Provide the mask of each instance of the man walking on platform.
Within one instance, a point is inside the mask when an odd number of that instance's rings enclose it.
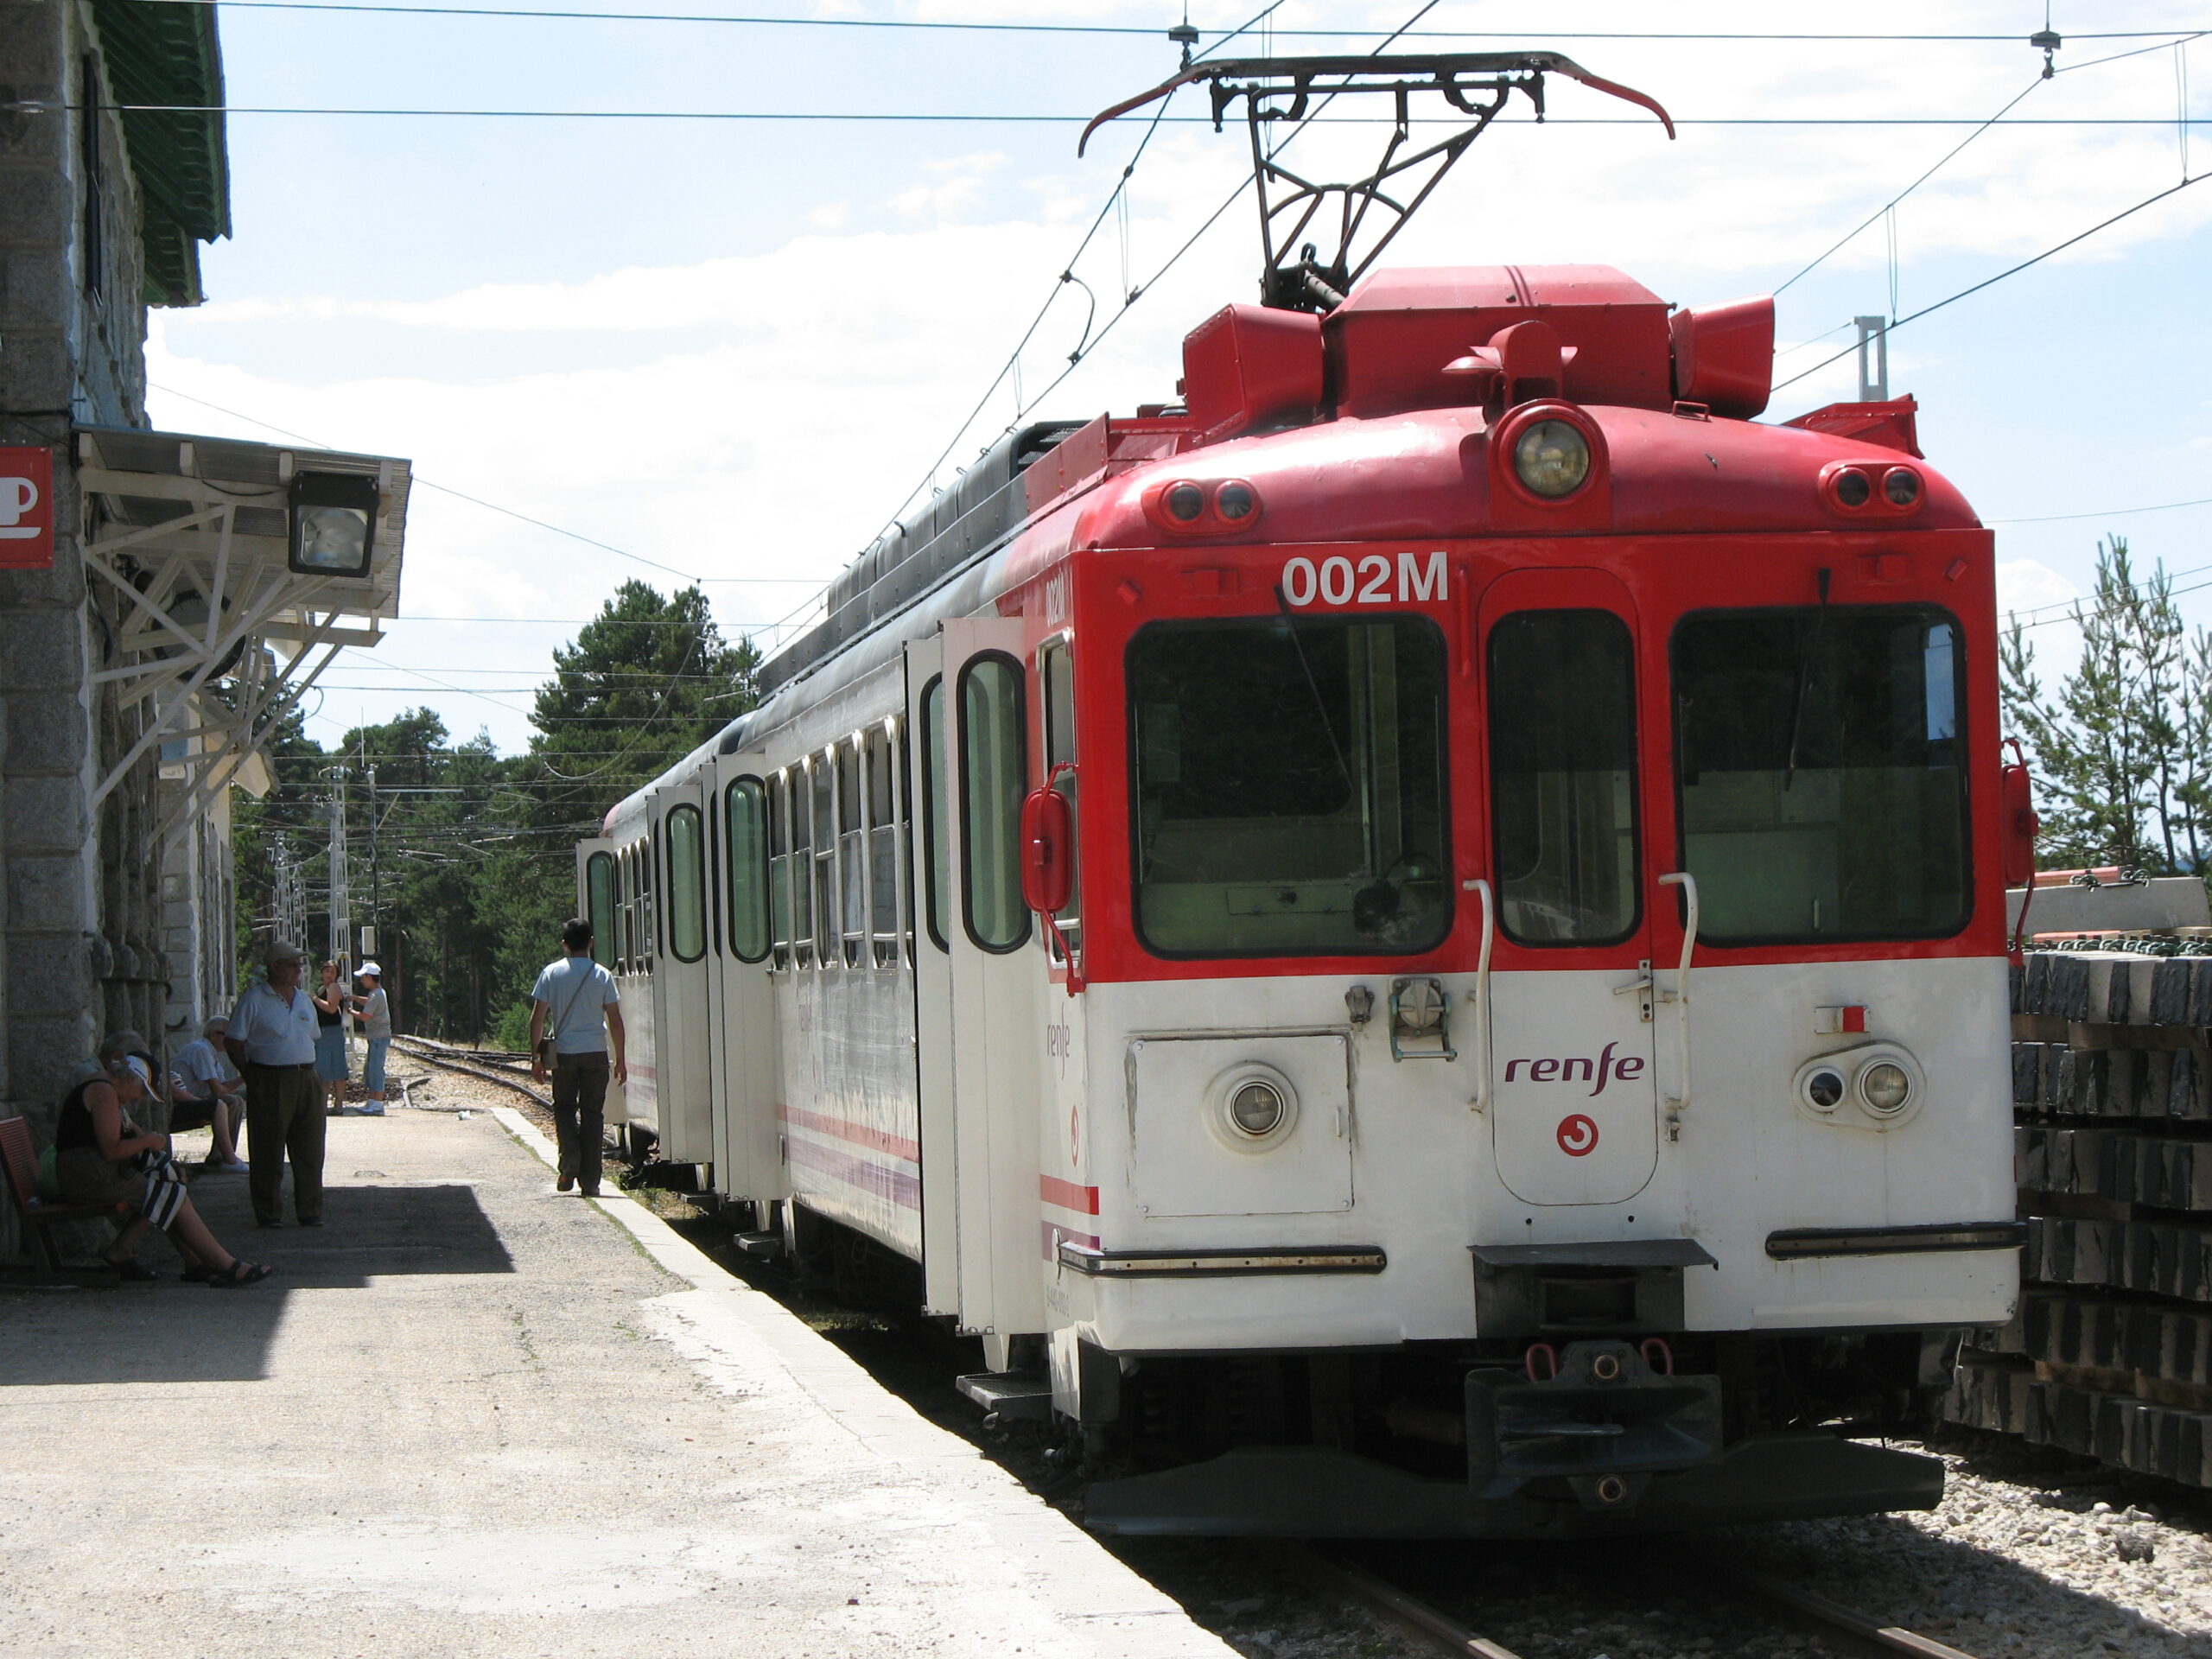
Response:
[[[549,1047],[559,1160],[558,1191],[580,1185],[585,1197],[597,1197],[601,1179],[604,1099],[609,1080],[626,1082],[625,1030],[614,979],[592,958],[593,930],[588,919],[572,918],[563,926],[563,959],[546,966],[533,986],[530,1040],[534,1080],[547,1080]],[[610,1036],[613,1050],[611,1070],[607,1049]]]
[[[245,1076],[249,1134],[249,1188],[258,1226],[280,1227],[283,1171],[288,1154],[292,1167],[295,1214],[301,1226],[321,1224],[326,1128],[321,1084],[314,1066],[317,1024],[315,1004],[302,985],[302,953],[289,943],[272,939],[264,954],[266,982],[248,986],[232,1014],[225,1039],[226,1049]]]

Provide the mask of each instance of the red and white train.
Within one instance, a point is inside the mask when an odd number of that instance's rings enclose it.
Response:
[[[1961,1329],[2003,1323],[2017,1293],[2004,885],[2023,854],[1999,760],[1992,535],[1916,447],[1912,401],[1838,405],[1770,425],[1770,301],[1678,311],[1610,268],[1381,270],[1325,315],[1230,305],[1186,339],[1179,404],[1018,434],[839,576],[823,625],[769,664],[765,702],[615,810],[579,854],[579,882],[632,1032],[627,1123],[797,1235],[858,1238],[914,1263],[923,1306],[984,1342],[976,1399],[1083,1426],[1096,1472],[1085,1514],[1106,1531],[1544,1536],[1931,1505],[1941,1465],[1877,1443],[1946,1386]]]

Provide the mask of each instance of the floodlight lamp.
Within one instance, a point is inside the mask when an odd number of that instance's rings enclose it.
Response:
[[[377,480],[372,476],[300,471],[291,480],[288,566],[296,574],[365,579],[369,575],[379,497]]]

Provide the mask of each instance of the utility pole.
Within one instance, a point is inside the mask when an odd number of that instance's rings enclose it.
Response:
[[[343,976],[353,960],[350,942],[350,895],[346,844],[346,768],[333,768],[334,779],[328,810],[330,817],[327,935],[329,957],[339,963]]]

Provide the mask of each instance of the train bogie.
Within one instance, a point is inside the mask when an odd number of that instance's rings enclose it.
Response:
[[[1932,1502],[1938,1466],[1853,1438],[1911,1423],[1967,1328],[2003,1322],[2016,1294],[1990,537],[1914,445],[1909,402],[1821,411],[1789,428],[1756,425],[1743,365],[1758,307],[1679,326],[1617,273],[1511,270],[1379,278],[1312,327],[1230,315],[1192,337],[1184,409],[1016,435],[949,505],[880,542],[840,583],[823,625],[775,664],[766,704],[612,816],[582,881],[648,1001],[654,1130],[731,1197],[785,1205],[915,1263],[921,1305],[984,1342],[979,1400],[1065,1421],[1116,1477],[1090,1489],[1092,1523],[1121,1530],[1548,1534],[1891,1508]],[[700,912],[625,921],[633,870],[652,904]],[[1537,323],[1488,357],[1428,358]]]

